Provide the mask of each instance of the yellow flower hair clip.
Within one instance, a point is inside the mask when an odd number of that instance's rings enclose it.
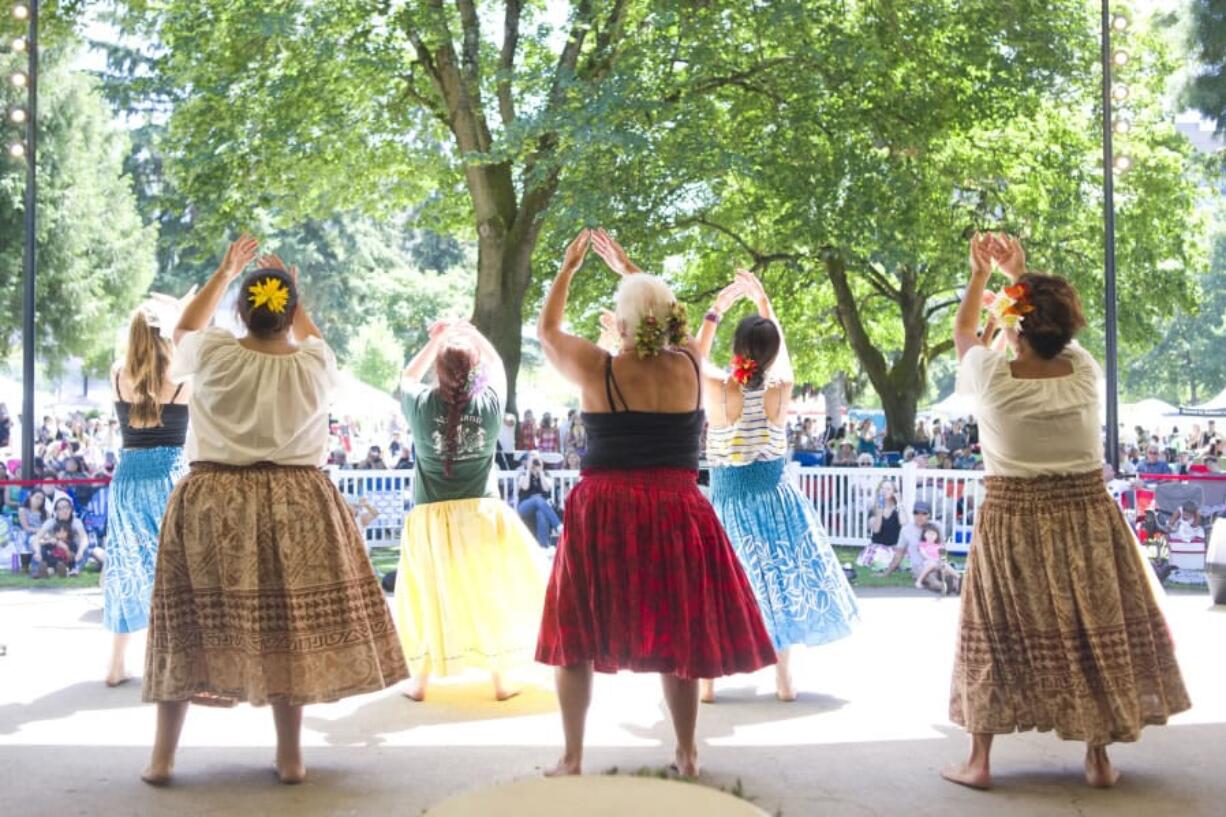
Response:
[[[266,305],[269,311],[280,314],[284,312],[290,296],[289,290],[278,278],[268,277],[249,287],[249,298],[253,309]]]

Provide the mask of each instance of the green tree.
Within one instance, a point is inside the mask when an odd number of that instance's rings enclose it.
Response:
[[[1199,65],[1186,91],[1188,102],[1205,116],[1217,123],[1217,133],[1226,133],[1226,0],[1188,0],[1192,18],[1191,35],[1192,59]]]
[[[354,207],[381,216],[435,199],[437,223],[464,227],[477,244],[477,283],[472,318],[503,354],[513,389],[520,358],[522,310],[536,241],[564,168],[574,161],[588,123],[577,114],[592,107],[593,94],[618,60],[628,29],[643,24],[647,3],[621,0],[605,4],[576,0],[559,37],[549,19],[548,4],[510,0],[500,3],[430,0],[393,4],[378,2],[316,3],[291,0],[271,4],[254,0],[135,0],[126,4],[128,29],[158,42],[163,51],[151,64],[172,98],[167,160],[175,183],[192,202],[204,202],[213,225],[246,226],[255,207],[274,213],[286,224]]]
[[[404,348],[383,319],[376,319],[361,326],[352,340],[348,355],[350,368],[358,379],[379,389],[389,392],[394,388],[398,381],[405,362]]]
[[[70,357],[83,357],[91,374],[107,368],[112,358],[116,326],[122,325],[153,279],[155,232],[141,224],[130,180],[122,166],[128,148],[127,135],[114,123],[95,79],[70,70],[72,51],[66,46],[44,53],[39,115],[38,208],[39,215],[36,337],[37,353],[53,373]],[[0,296],[6,308],[0,313],[0,350],[6,355],[21,326],[25,165],[6,158],[0,169],[0,265]],[[6,81],[0,95],[2,108],[23,101]]]
[[[975,228],[1004,228],[1025,235],[1034,265],[1066,273],[1082,288],[1092,315],[1101,314],[1100,149],[1096,131],[1093,21],[1086,3],[998,4],[948,1],[911,4],[860,4],[841,15],[789,15],[778,5],[763,20],[746,10],[743,25],[759,45],[737,50],[713,35],[706,39],[719,54],[687,54],[687,66],[719,65],[719,74],[739,77],[702,96],[680,99],[667,112],[667,127],[638,130],[642,148],[608,163],[592,162],[587,177],[568,176],[560,195],[605,197],[607,216],[646,244],[645,256],[659,264],[667,254],[681,252],[687,263],[679,277],[687,297],[701,302],[728,279],[733,265],[754,266],[772,290],[797,352],[799,375],[820,383],[848,365],[848,350],[882,402],[894,447],[909,441],[930,363],[951,350],[946,327],[966,274],[966,235]],[[1153,325],[1190,296],[1185,285],[1199,261],[1196,177],[1187,146],[1166,120],[1157,93],[1173,69],[1161,43],[1137,29],[1128,73],[1137,128],[1120,146],[1135,157],[1137,169],[1119,179],[1118,214],[1123,336],[1136,343],[1152,337]]]
[[[1157,397],[1177,405],[1196,405],[1214,397],[1226,387],[1226,233],[1218,232],[1214,238],[1209,269],[1197,279],[1199,297],[1190,308],[1176,307],[1164,323],[1164,330],[1151,349],[1131,360],[1124,373],[1125,385],[1133,399]]]

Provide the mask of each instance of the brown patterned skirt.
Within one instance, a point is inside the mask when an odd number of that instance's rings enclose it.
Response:
[[[196,462],[172,493],[162,526],[151,610],[143,693],[144,701],[191,701],[214,704],[285,702],[296,706],[380,690],[408,676],[407,669],[387,605],[349,508],[326,475],[320,469],[259,464],[247,468]]]
[[[950,718],[971,733],[1005,733],[1035,729],[1096,746],[1137,739],[1144,725],[1165,723],[1170,716],[1191,706],[1174,655],[1172,640],[1157,601],[1158,585],[1135,537],[1096,473],[1035,478],[987,477],[987,497],[979,511],[962,593],[960,629],[951,691]]]

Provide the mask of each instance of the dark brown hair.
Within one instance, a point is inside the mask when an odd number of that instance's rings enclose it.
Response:
[[[1076,291],[1068,281],[1060,277],[1035,273],[1028,273],[1020,277],[1020,282],[1026,284],[1030,290],[1025,300],[1035,309],[1024,316],[1019,334],[1040,357],[1050,360],[1059,355],[1086,324],[1080,300]]]
[[[752,389],[762,388],[767,371],[778,355],[782,340],[777,326],[772,320],[756,315],[751,315],[741,320],[736,328],[733,341],[733,353],[747,359],[754,360],[757,364],[756,369],[745,386]]]
[[[251,272],[244,278],[238,293],[237,309],[240,317],[252,335],[263,338],[271,337],[284,333],[292,326],[298,303],[298,292],[292,277],[286,272],[272,268],[263,268]],[[275,312],[268,308],[267,303],[254,308],[250,292],[251,288],[268,279],[275,279],[283,284],[289,292],[289,297],[283,311]]]
[[[436,389],[447,408],[447,415],[444,430],[444,474],[450,477],[459,445],[459,426],[461,417],[472,397],[470,374],[480,365],[480,353],[472,346],[466,343],[450,343],[439,352],[435,365],[438,381]]]

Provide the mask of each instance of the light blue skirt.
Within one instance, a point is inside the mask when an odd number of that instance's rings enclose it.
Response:
[[[106,629],[115,633],[130,633],[147,627],[157,554],[160,527],[170,494],[178,480],[186,471],[182,447],[158,447],[141,449],[123,449],[110,486],[107,520],[106,559],[102,580],[104,597],[103,624]]]
[[[712,468],[711,472],[711,501],[753,586],[767,629],[777,650],[795,645],[816,646],[848,636],[858,616],[858,604],[812,505],[784,476],[784,460],[776,459],[742,466]]]

